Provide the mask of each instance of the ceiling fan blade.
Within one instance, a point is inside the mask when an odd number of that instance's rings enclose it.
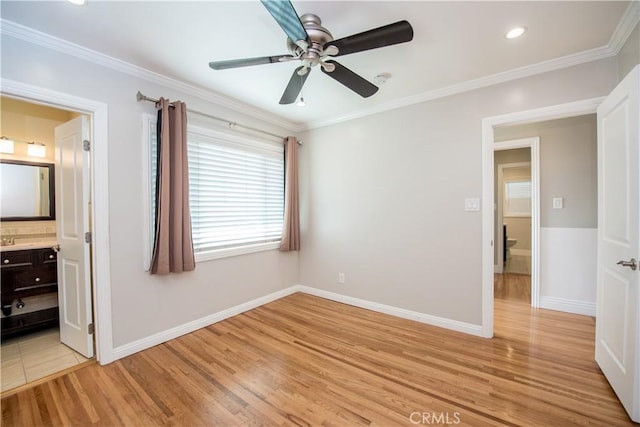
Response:
[[[233,60],[218,61],[214,61],[209,63],[210,68],[216,70],[220,70],[265,64],[282,62],[294,59],[298,59],[291,55],[280,55],[278,56],[273,56],[250,58],[237,59]]]
[[[309,37],[301,22],[297,13],[289,0],[261,0],[262,3],[280,26],[292,42],[302,48],[306,51],[309,44]]]
[[[334,71],[329,72],[323,67],[320,69],[326,74],[363,97],[370,97],[378,91],[378,87],[374,85],[362,77],[335,61],[330,60],[324,62],[331,64],[335,67]]]
[[[296,101],[298,95],[301,91],[304,84],[310,73],[308,72],[303,75],[297,73],[305,67],[301,66],[295,69],[285,90],[278,104],[291,104]]]
[[[382,47],[407,42],[413,40],[413,27],[405,20],[343,38],[326,43],[322,48],[326,49],[330,46],[334,46],[338,48],[338,53],[331,56],[339,56]]]

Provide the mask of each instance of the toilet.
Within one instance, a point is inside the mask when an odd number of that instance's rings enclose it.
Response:
[[[511,255],[510,254],[510,249],[517,244],[517,239],[515,238],[508,238],[506,239],[507,245],[507,256]]]

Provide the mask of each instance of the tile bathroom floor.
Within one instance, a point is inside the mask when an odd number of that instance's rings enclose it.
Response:
[[[504,273],[509,273],[531,275],[531,256],[521,255],[509,255],[506,262],[504,266]]]
[[[3,341],[0,347],[0,353],[1,365],[0,369],[1,379],[1,391],[3,392],[50,375],[60,371],[90,360],[77,353],[60,342],[59,328],[52,328],[27,335]]]

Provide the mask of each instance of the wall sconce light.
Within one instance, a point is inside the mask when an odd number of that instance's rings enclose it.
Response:
[[[14,141],[9,139],[6,137],[2,136],[1,138],[0,136],[0,153],[7,154],[14,154]]]
[[[37,157],[46,157],[46,148],[45,144],[41,143],[33,142],[29,142],[27,146],[27,154],[28,156]]]

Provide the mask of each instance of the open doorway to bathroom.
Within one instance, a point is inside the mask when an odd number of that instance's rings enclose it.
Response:
[[[57,266],[59,248],[56,231],[60,221],[55,208],[62,205],[55,189],[56,175],[56,147],[55,129],[61,125],[79,117],[90,120],[88,115],[2,96],[0,100],[2,117],[0,127],[4,142],[9,141],[0,154],[2,165],[2,217],[0,224],[2,264],[2,332],[0,356],[2,364],[1,392],[6,392],[91,361],[80,353],[62,343],[60,338],[59,287],[63,285]],[[16,190],[19,183],[30,182],[30,176],[34,176],[34,185]],[[14,173],[22,174],[17,179]],[[85,284],[90,289],[91,283]]]
[[[537,223],[534,209],[537,205],[537,173],[532,174],[532,151],[538,142],[537,138],[505,141],[496,144],[494,155],[494,228],[495,232],[494,259],[494,296],[499,299],[528,303],[533,303],[532,281],[534,222]]]
[[[502,224],[503,238],[502,261],[503,273],[510,274],[516,274],[531,275],[531,259],[532,253],[531,246],[532,224],[531,218],[532,210],[532,193],[530,149],[521,148],[496,152],[496,161],[498,168],[497,184],[498,188],[498,223]],[[504,157],[521,155],[527,161],[516,163],[502,163]]]

